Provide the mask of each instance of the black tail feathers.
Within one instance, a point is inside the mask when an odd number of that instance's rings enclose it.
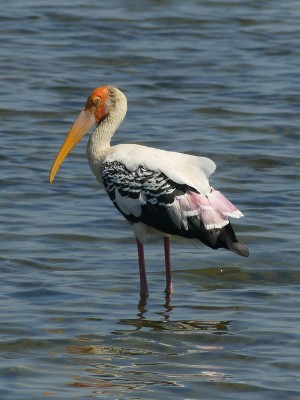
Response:
[[[222,236],[222,241],[226,243],[226,244],[225,248],[242,256],[247,257],[249,256],[249,250],[243,243],[238,241],[235,235],[235,233],[230,223],[225,226],[221,230],[219,238],[221,239],[220,236]]]
[[[249,251],[247,247],[242,243],[237,240],[235,233],[232,227],[230,222],[221,229],[216,229],[206,230],[205,227],[202,231],[202,235],[199,238],[203,243],[214,249],[220,248],[224,248],[229,250],[242,256],[247,257],[249,256]]]

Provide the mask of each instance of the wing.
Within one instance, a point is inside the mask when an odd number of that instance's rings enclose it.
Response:
[[[187,185],[194,188],[199,192],[209,192],[210,186],[207,178],[215,171],[216,167],[215,163],[208,158],[195,156],[176,152],[171,152],[145,146],[128,144],[121,144],[111,148],[110,153],[106,156],[105,161],[109,162],[118,161],[123,164],[131,171],[136,170],[139,166],[143,166],[147,170],[155,172],[161,172],[173,181],[179,184]]]
[[[132,223],[141,222],[164,233],[192,238],[198,238],[203,241],[203,236],[209,230],[219,229],[229,223],[228,216],[238,217],[243,216],[221,193],[210,187],[208,193],[201,193],[195,188],[185,184],[175,182],[163,172],[149,169],[142,164],[132,171],[120,161],[107,161],[102,164],[101,171],[102,181],[110,198],[118,210]]]

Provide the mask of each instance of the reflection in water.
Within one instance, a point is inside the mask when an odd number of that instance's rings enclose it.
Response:
[[[183,330],[206,331],[215,331],[219,334],[225,333],[224,334],[228,333],[228,330],[230,323],[229,321],[210,321],[192,320],[188,320],[170,321],[170,315],[166,314],[163,314],[164,318],[162,321],[151,320],[147,319],[125,319],[119,320],[118,324],[123,325],[128,325],[135,328],[134,330],[139,330],[143,328],[150,328],[154,330],[170,330],[174,331]],[[118,330],[112,333],[119,334],[122,332]],[[124,333],[129,331],[122,330],[123,334]]]
[[[230,323],[225,321],[178,320],[172,322],[170,312],[172,308],[169,304],[165,310],[157,314],[163,317],[162,321],[146,319],[145,314],[148,310],[140,304],[138,318],[134,319],[121,319],[116,323],[128,328],[112,332],[114,336],[113,341],[111,336],[105,337],[99,336],[98,341],[95,336],[90,338],[84,337],[84,346],[73,346],[66,348],[69,354],[81,359],[82,371],[73,377],[67,386],[83,390],[87,389],[94,390],[104,398],[114,396],[122,396],[130,390],[134,390],[138,398],[148,398],[149,392],[159,389],[163,390],[168,387],[185,388],[187,382],[199,382],[199,379],[208,379],[212,382],[222,382],[232,378],[223,371],[221,366],[216,363],[207,363],[207,355],[216,353],[224,352],[224,346],[213,344],[209,338],[207,343],[205,339],[215,333],[222,334],[228,333]],[[180,334],[175,342],[176,333],[188,331],[197,336],[201,334],[202,341],[198,339],[196,344],[187,336],[183,347]],[[167,360],[172,356],[172,369]],[[173,338],[170,342],[170,331],[173,331]]]
[[[137,308],[139,311],[137,315],[140,319],[146,318],[144,316],[144,314],[146,314],[148,310],[146,307],[147,301],[147,297],[141,296],[140,300],[138,304]]]
[[[185,382],[196,381],[200,379],[208,379],[212,382],[221,382],[232,378],[224,373],[220,365],[207,362],[207,354],[223,352],[225,346],[213,344],[209,338],[213,333],[224,334],[228,333],[230,323],[225,321],[183,320],[172,321],[169,313],[173,310],[169,304],[164,311],[156,314],[163,316],[163,320],[154,320],[146,319],[145,314],[147,310],[144,305],[139,306],[138,319],[120,319],[117,324],[130,328],[112,332],[115,338],[99,336],[99,340],[93,336],[87,346],[87,337],[84,338],[84,345],[68,347],[68,354],[80,356],[83,367],[82,373],[76,375],[67,386],[85,389],[93,389],[102,396],[121,396],[129,390],[133,390],[140,393],[139,398],[143,393],[146,399],[148,394],[155,389],[172,387],[185,388]],[[197,345],[187,337],[183,347],[180,334],[180,339],[174,341],[177,332],[188,332],[192,332],[193,336],[201,334],[202,341],[197,340]],[[172,367],[164,360],[172,356]],[[165,331],[171,331],[175,334],[170,342],[170,333]]]
[[[196,330],[194,329],[205,330],[218,331],[218,333],[227,333],[230,323],[229,321],[201,321],[189,320],[171,321],[170,319],[171,315],[170,314],[174,308],[171,304],[171,300],[170,297],[166,297],[166,302],[164,305],[164,310],[155,313],[163,318],[159,321],[155,320],[146,319],[146,314],[149,310],[146,308],[147,302],[147,298],[142,298],[138,304],[137,308],[139,312],[137,314],[138,319],[122,319],[118,321],[118,324],[123,325],[128,325],[133,326],[135,330],[139,330],[143,328],[163,329],[174,330]],[[120,333],[120,331],[116,331],[113,333]],[[127,333],[126,329],[124,332]]]
[[[147,307],[146,309],[147,301],[147,297],[141,297],[137,307],[138,311],[137,317],[141,319],[145,319],[146,318],[145,315],[148,311]],[[163,315],[166,320],[170,319],[169,318],[169,313],[173,310],[173,306],[171,304],[171,300],[170,296],[166,296],[166,301],[164,305],[165,310],[161,312],[157,312],[156,314],[159,315]]]
[[[134,332],[146,328],[156,330],[174,330],[172,331],[181,330],[216,331],[219,333],[227,333],[230,323],[229,321],[225,321],[189,320],[185,320],[171,321],[171,313],[174,308],[171,303],[171,298],[166,298],[163,310],[155,313],[157,315],[163,318],[160,320],[155,320],[145,317],[148,311],[147,307],[147,299],[142,297],[137,306],[138,311],[136,319],[121,319],[116,323],[119,325],[129,326],[134,328]],[[118,330],[111,333],[116,334],[126,334],[132,330],[131,327],[130,329]]]

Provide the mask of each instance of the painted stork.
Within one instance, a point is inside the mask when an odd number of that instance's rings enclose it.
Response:
[[[208,158],[173,152],[132,144],[122,144],[110,147],[111,138],[125,117],[127,110],[127,98],[116,86],[108,85],[94,89],[88,98],[86,104],[73,125],[58,153],[51,169],[49,180],[52,184],[60,166],[70,151],[95,124],[96,126],[89,138],[86,153],[92,171],[99,182],[103,184],[112,202],[132,227],[137,243],[140,279],[140,295],[146,298],[148,291],[143,242],[146,235],[161,235],[164,239],[166,278],[166,294],[168,298],[173,290],[171,275],[170,254],[170,237],[177,236],[193,239],[197,239],[213,249],[224,248],[245,257],[249,255],[248,248],[237,239],[228,217],[238,218],[244,215],[230,202],[209,184],[208,178],[216,168],[215,163]]]

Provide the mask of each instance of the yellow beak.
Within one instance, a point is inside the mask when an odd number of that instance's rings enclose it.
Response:
[[[82,138],[97,122],[93,113],[89,110],[84,109],[80,113],[78,117],[74,123],[66,138],[57,155],[53,164],[50,172],[49,179],[50,183],[52,183],[60,167],[64,160],[71,151],[75,146]]]

